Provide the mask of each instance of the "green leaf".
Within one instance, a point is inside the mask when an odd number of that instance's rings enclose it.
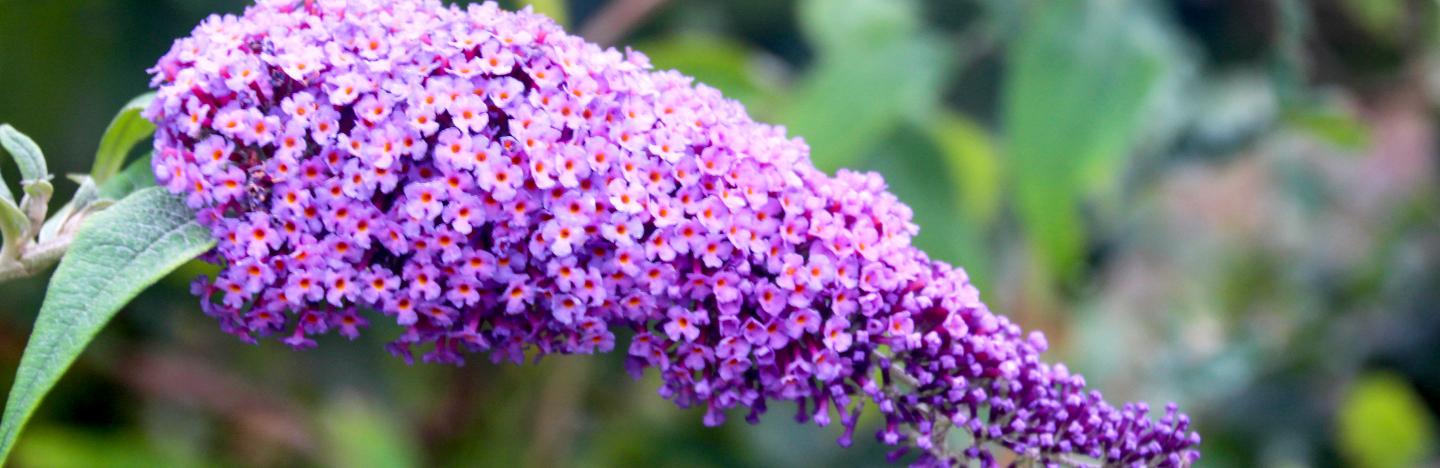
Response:
[[[147,151],[145,154],[125,167],[119,174],[100,184],[99,192],[102,198],[120,199],[141,189],[155,186],[154,176],[151,165],[152,153]]]
[[[952,56],[939,40],[918,30],[918,9],[912,1],[864,0],[829,1],[811,0],[801,5],[801,21],[821,52],[816,65],[798,84],[793,101],[780,113],[778,121],[786,125],[791,136],[803,137],[810,146],[812,161],[821,169],[831,171],[837,168],[857,165],[862,154],[880,143],[908,117],[928,115],[940,98],[940,90]]]
[[[939,150],[965,216],[975,224],[986,225],[992,222],[998,210],[1000,201],[1000,170],[997,150],[988,132],[968,117],[948,111],[940,111],[928,121],[927,131]]]
[[[19,168],[22,178],[22,182],[47,179],[48,175],[45,158],[39,146],[31,139],[8,124],[0,124],[0,144],[13,158]]]
[[[764,74],[756,65],[751,51],[742,44],[722,36],[712,36],[695,33],[687,33],[637,45],[636,49],[643,51],[657,69],[674,69],[720,91],[727,97],[741,102],[754,115],[761,115],[772,106],[779,89],[776,80]]]
[[[90,175],[98,184],[102,184],[119,171],[124,165],[126,156],[137,143],[152,134],[155,129],[154,125],[139,115],[155,97],[154,93],[146,93],[135,98],[122,107],[112,121],[102,137]]]
[[[1406,22],[1413,20],[1406,2],[1381,0],[1344,0],[1337,3],[1351,16],[1350,21],[1356,23],[1369,33],[1391,41],[1404,36],[1407,32],[1408,27]]]
[[[812,44],[828,52],[859,48],[866,48],[867,44],[896,42],[908,38],[918,30],[921,24],[919,6],[913,0],[804,0],[797,7],[800,27]]]
[[[6,260],[13,255],[18,256],[18,246],[30,228],[30,222],[28,216],[11,200],[0,200],[0,238],[3,238],[3,243],[0,243],[0,261]]]
[[[1016,43],[1008,49],[1010,67],[1005,78],[1002,121],[1006,133],[1012,183],[1019,216],[1031,248],[1047,271],[1063,277],[1071,274],[1081,259],[1085,240],[1078,204],[1087,190],[1112,184],[1144,127],[1147,105],[1168,64],[1167,37],[1158,33],[1136,2],[1037,2],[1024,20]]]
[[[1374,468],[1424,465],[1424,458],[1434,450],[1435,430],[1426,405],[1403,378],[1390,372],[1372,372],[1361,376],[1352,386],[1339,411],[1338,419],[1340,446],[1350,463],[1361,468]]]
[[[82,174],[71,174],[66,176],[78,185],[77,190],[69,203],[82,209],[87,207],[99,199],[99,189],[91,176]]]
[[[0,424],[0,465],[12,449],[20,430],[34,412],[41,400],[111,317],[143,290],[185,262],[211,248],[215,244],[208,230],[197,223],[191,210],[178,198],[169,194],[162,188],[150,188],[135,193],[108,209],[97,214],[82,226],[51,279],[31,336],[21,360]]]
[[[1368,127],[1354,116],[1338,112],[1317,109],[1315,110],[1299,110],[1286,114],[1286,120],[1292,125],[1319,139],[1346,150],[1362,150],[1370,145],[1370,132]]]
[[[985,248],[985,225],[975,222],[975,217],[969,213],[965,197],[966,187],[942,176],[953,171],[940,144],[927,133],[932,130],[914,125],[904,125],[890,136],[880,148],[874,149],[865,159],[862,168],[882,173],[890,191],[912,208],[915,223],[922,227],[913,244],[922,249],[932,258],[949,262],[964,268],[981,291],[988,291],[991,249]]]
[[[141,430],[128,430],[113,432],[85,430],[70,426],[36,426],[27,435],[26,444],[14,453],[15,466],[41,466],[49,468],[85,468],[101,466],[112,468],[143,468],[161,466],[171,467],[182,466],[205,466],[161,453]]]
[[[520,0],[520,5],[532,7],[534,12],[542,14],[554,20],[559,24],[563,26],[568,25],[569,20],[565,0]]]
[[[350,394],[342,394],[322,411],[321,420],[327,442],[328,461],[335,466],[360,467],[400,467],[421,466],[412,435],[395,424],[396,417],[387,413],[367,400]]]
[[[147,152],[140,158],[127,165],[125,169],[96,188],[98,199],[88,207],[89,211],[103,208],[106,203],[123,198],[141,189],[155,186],[150,164],[152,153]],[[39,242],[43,243],[57,236],[68,221],[85,188],[82,183],[81,191],[77,191],[75,199],[60,208],[43,225],[39,235]],[[81,206],[80,210],[87,210],[86,206]],[[93,179],[86,178],[93,184]]]

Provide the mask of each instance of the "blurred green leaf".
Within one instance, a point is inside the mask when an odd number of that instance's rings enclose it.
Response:
[[[1353,384],[1339,410],[1338,419],[1340,445],[1348,460],[1356,466],[1368,468],[1419,466],[1424,457],[1432,453],[1436,434],[1426,405],[1403,378],[1390,372],[1372,372],[1363,375]]]
[[[1368,127],[1354,116],[1334,111],[1324,110],[1300,110],[1287,114],[1286,119],[1290,124],[1312,136],[1341,148],[1349,150],[1362,150],[1370,145],[1370,132]]]
[[[959,183],[947,183],[943,178],[954,171],[942,146],[933,136],[933,129],[907,125],[895,132],[866,159],[863,168],[883,173],[890,191],[911,207],[915,223],[922,228],[914,240],[914,244],[933,258],[950,262],[965,268],[982,291],[988,291],[990,258],[984,242],[985,226],[969,214],[964,193],[967,189]]]
[[[1009,68],[1004,81],[1003,115],[1018,213],[1031,248],[1048,271],[1063,277],[1071,274],[1083,255],[1084,234],[1078,207],[1086,189],[1110,184],[1121,167],[1144,125],[1144,109],[1166,66],[1164,42],[1135,3],[1118,2],[1036,2],[1009,52]]]
[[[28,466],[54,468],[79,468],[104,467],[120,468],[133,467],[138,468],[162,466],[198,466],[191,461],[174,459],[165,456],[148,443],[142,435],[133,432],[101,433],[51,426],[36,427],[27,435],[26,443],[20,446],[15,455],[16,466]]]
[[[26,182],[46,179],[49,175],[43,153],[37,144],[27,136],[17,130],[9,124],[0,124],[0,144],[11,156],[17,165],[21,174],[22,182]]]
[[[940,111],[930,120],[926,129],[937,146],[946,165],[948,175],[958,197],[958,202],[969,221],[982,226],[989,225],[998,210],[1000,198],[1000,171],[997,151],[989,133],[968,117],[950,111]]]
[[[368,401],[352,395],[342,396],[324,410],[321,420],[328,445],[328,457],[333,466],[360,467],[404,467],[419,466],[415,445],[410,432],[403,429],[402,425],[396,423],[396,418],[385,413]]]
[[[643,51],[658,69],[675,69],[721,91],[726,97],[738,100],[756,114],[763,113],[763,108],[771,104],[779,86],[759,72],[753,64],[751,52],[742,44],[723,37],[691,33],[669,36],[663,39],[639,45],[636,49]]]
[[[1344,0],[1339,3],[1356,21],[1368,33],[1389,39],[1400,36],[1406,28],[1405,24],[1407,12],[1411,7],[1407,2],[1392,0]]]
[[[812,43],[824,53],[837,53],[858,48],[867,48],[868,44],[881,44],[902,41],[912,36],[921,27],[919,5],[912,0],[802,0],[797,7],[800,27]]]
[[[135,144],[152,134],[155,129],[154,125],[140,115],[155,97],[153,92],[138,96],[123,106],[111,122],[102,137],[91,172],[91,176],[97,184],[103,184],[123,167],[126,157]]]
[[[533,8],[535,12],[543,14],[553,19],[560,25],[566,26],[570,23],[565,0],[520,0],[519,4],[523,6],[529,6]]]
[[[812,161],[821,169],[831,171],[839,167],[854,166],[863,152],[877,144],[907,116],[929,114],[939,99],[940,86],[950,61],[945,48],[938,40],[918,30],[918,7],[911,1],[858,0],[836,1],[811,0],[801,3],[801,22],[820,50],[816,65],[799,83],[792,101],[780,114],[779,121],[787,125],[792,136],[803,137],[810,146]]]
[[[82,226],[47,286],[45,298],[19,366],[0,424],[0,464],[10,452],[21,429],[31,416],[42,399],[100,330],[120,309],[143,290],[188,260],[211,248],[215,243],[208,230],[198,224],[192,211],[178,198],[157,187],[137,192],[97,215]]]

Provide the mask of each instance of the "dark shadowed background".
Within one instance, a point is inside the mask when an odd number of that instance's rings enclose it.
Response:
[[[1440,42],[1436,2],[1416,0],[798,0],[545,0],[532,3],[591,40],[645,51],[659,67],[677,68],[743,101],[759,119],[784,124],[812,145],[817,166],[876,169],[915,211],[923,249],[967,268],[993,308],[1051,336],[1049,359],[1067,361],[1113,400],[1178,401],[1199,424],[1205,466],[1415,466],[1436,464],[1440,369],[1440,205],[1437,201],[1437,100],[1440,96]],[[752,428],[736,415],[722,428],[704,428],[697,410],[680,411],[657,396],[654,374],[636,382],[624,374],[620,356],[546,358],[540,365],[495,366],[476,356],[465,368],[403,364],[382,349],[398,330],[379,326],[354,343],[332,336],[311,352],[292,352],[276,341],[247,346],[221,333],[185,290],[190,277],[208,270],[197,263],[141,296],[103,332],[42,407],[11,460],[18,467],[173,466],[870,466],[885,463],[870,414],[851,450],[835,446],[839,427],[796,426],[783,404]],[[146,88],[145,69],[207,14],[240,12],[241,0],[0,0],[0,116],[41,144],[55,173],[85,172],[113,111]],[[0,387],[8,388],[43,293],[44,277],[0,286]],[[58,178],[62,201],[75,186]],[[0,171],[13,181],[16,169],[6,161]]]

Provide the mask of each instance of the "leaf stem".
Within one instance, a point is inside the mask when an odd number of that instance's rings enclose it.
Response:
[[[36,275],[58,262],[68,249],[73,236],[67,234],[33,246],[24,250],[18,258],[12,261],[0,262],[0,283],[12,280]]]

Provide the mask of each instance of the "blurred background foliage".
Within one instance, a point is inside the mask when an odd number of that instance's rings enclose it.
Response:
[[[993,308],[1051,336],[1051,359],[1070,363],[1113,399],[1181,402],[1205,436],[1203,466],[1412,466],[1440,464],[1435,425],[1440,396],[1440,206],[1437,200],[1440,58],[1436,2],[1429,0],[536,0],[531,3],[591,40],[644,50],[659,67],[679,69],[747,104],[757,119],[784,124],[810,143],[818,167],[877,170],[913,209],[922,231],[916,242],[935,256],[967,267]],[[494,366],[477,357],[467,367],[406,366],[381,348],[397,330],[380,326],[355,343],[333,338],[314,351],[295,354],[274,341],[250,347],[221,334],[184,290],[197,264],[143,295],[105,331],[49,399],[18,447],[15,466],[869,466],[883,463],[884,448],[865,436],[847,451],[833,444],[839,428],[799,427],[780,406],[753,429],[736,419],[722,428],[703,428],[698,411],[678,411],[656,396],[654,376],[632,382],[618,357],[548,358],[535,366]],[[209,12],[240,12],[242,0],[0,0],[0,115],[43,145],[56,173],[83,172],[112,111],[146,88],[144,69]],[[0,286],[0,386],[8,388],[44,288],[43,278]]]

